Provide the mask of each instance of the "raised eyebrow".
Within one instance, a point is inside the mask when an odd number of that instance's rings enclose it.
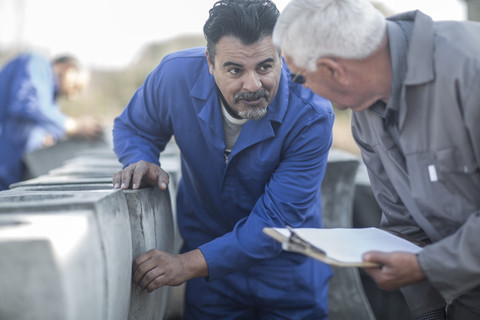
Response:
[[[275,61],[275,59],[273,58],[268,58],[262,61],[258,64],[256,65],[258,66],[265,65],[263,64],[270,63],[274,63]]]
[[[244,66],[241,64],[229,61],[228,61],[223,64],[224,69],[226,67],[233,66],[241,68]],[[267,63],[271,63],[275,62],[275,59],[273,58],[268,58],[264,60],[257,64],[257,66],[259,66],[263,65]]]
[[[234,62],[232,62],[228,61],[223,64],[224,69],[225,67],[234,66],[239,67],[243,67],[242,65]]]

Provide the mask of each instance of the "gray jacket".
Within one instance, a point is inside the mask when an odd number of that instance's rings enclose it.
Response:
[[[418,10],[393,17],[389,20],[414,20],[414,27],[407,54],[407,72],[402,86],[399,113],[400,142],[405,161],[400,156],[393,140],[384,127],[382,119],[369,110],[353,113],[352,132],[362,152],[363,159],[367,167],[375,196],[383,212],[382,225],[426,242],[432,242],[418,256],[420,265],[430,282],[447,302],[480,285],[480,72],[480,23],[443,21],[435,22]],[[435,231],[430,233],[426,224],[431,225]],[[411,201],[417,208],[412,210]],[[422,216],[428,223],[421,221]]]

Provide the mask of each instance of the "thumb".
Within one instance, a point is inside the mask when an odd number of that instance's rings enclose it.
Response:
[[[375,251],[371,251],[364,253],[362,257],[365,262],[373,262],[381,264],[385,264],[385,263],[387,259],[387,254],[383,252]]]

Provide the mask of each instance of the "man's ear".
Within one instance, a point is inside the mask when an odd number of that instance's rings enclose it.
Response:
[[[206,49],[206,53],[204,54],[206,54],[207,62],[209,66],[209,71],[211,75],[213,75],[214,67],[213,61],[212,61],[208,51],[208,49]]]
[[[334,81],[342,85],[348,85],[348,80],[347,73],[344,65],[341,61],[337,59],[327,58],[318,58],[317,61],[317,69],[324,73],[324,76],[328,76]]]

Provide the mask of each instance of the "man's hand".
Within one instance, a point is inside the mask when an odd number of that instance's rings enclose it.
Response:
[[[425,279],[425,276],[418,263],[416,255],[409,253],[396,252],[392,253],[387,253],[372,251],[373,252],[368,252],[363,255],[363,260],[367,262],[372,262],[380,264],[382,267],[364,268],[365,272],[370,275],[381,289],[387,290],[391,290],[418,282]]]
[[[169,181],[169,176],[164,170],[157,165],[152,163],[141,160],[141,161],[131,165],[113,175],[112,182],[115,189],[121,188],[122,189],[128,189],[128,188],[137,189],[141,187],[153,187],[158,186],[161,190],[165,190],[167,188]]]
[[[208,269],[206,261],[203,255],[199,249],[194,250],[181,255],[174,255],[154,249],[137,257],[133,264],[133,282],[138,286],[140,290],[145,290],[150,292],[166,285],[173,286],[177,286],[192,278],[208,276]]]

